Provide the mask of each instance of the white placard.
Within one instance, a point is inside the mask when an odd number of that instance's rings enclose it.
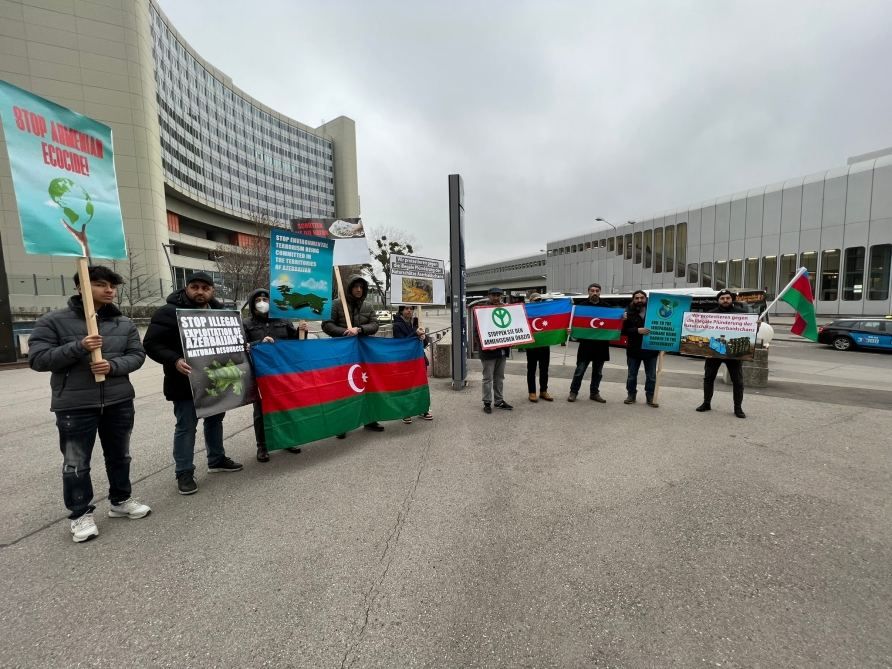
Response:
[[[390,300],[393,305],[433,305],[442,306],[446,304],[445,287],[445,263],[441,260],[405,255],[392,255],[390,259],[391,273],[391,291]]]
[[[519,344],[532,343],[534,338],[530,330],[523,304],[506,305],[481,306],[474,309],[478,338],[482,350],[489,350],[513,346]]]

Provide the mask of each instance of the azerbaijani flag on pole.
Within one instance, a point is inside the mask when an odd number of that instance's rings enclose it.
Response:
[[[570,336],[577,339],[598,340],[617,340],[621,338],[622,320],[624,311],[622,308],[606,307],[591,305],[576,305],[573,310]]]
[[[793,280],[778,297],[794,308],[796,314],[791,333],[816,342],[818,338],[814,299],[808,272],[805,268],[801,268]]]
[[[534,338],[534,343],[519,345],[517,349],[527,349],[558,345],[566,342],[572,308],[572,301],[568,298],[531,302],[524,305],[525,312],[530,330]]]
[[[407,416],[423,414],[430,408],[430,397],[422,344],[418,338],[393,339],[364,337],[345,337],[333,339],[286,341],[256,345],[251,349],[258,389],[261,396],[268,450],[291,447],[332,436],[378,420],[394,420]]]

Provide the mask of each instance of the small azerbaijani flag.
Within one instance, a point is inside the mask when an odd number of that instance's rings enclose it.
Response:
[[[526,303],[524,307],[529,327],[535,341],[533,343],[517,346],[518,349],[524,349],[544,347],[563,344],[566,340],[572,309],[572,301],[568,298]]]
[[[801,269],[798,275],[782,294],[779,298],[794,308],[797,313],[790,332],[816,342],[818,335],[813,294],[807,270]]]
[[[618,340],[621,336],[623,312],[623,308],[605,307],[590,305],[576,305],[573,310],[570,336],[577,339],[598,340]]]
[[[377,420],[392,420],[425,413],[431,404],[422,342],[417,338],[396,339],[365,337],[344,337],[334,339],[282,341],[254,346],[251,351],[263,409],[267,448],[273,450],[304,444],[338,434]]]

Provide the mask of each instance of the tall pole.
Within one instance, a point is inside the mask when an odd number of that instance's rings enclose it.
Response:
[[[615,257],[610,259],[611,275],[611,287],[610,291],[612,295],[615,290],[614,286],[615,272]],[[616,227],[611,223],[605,219],[599,217],[595,219],[597,223],[598,222],[606,223],[608,225],[613,229],[614,233],[618,233]]]

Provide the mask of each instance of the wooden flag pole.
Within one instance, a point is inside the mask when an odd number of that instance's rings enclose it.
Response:
[[[92,295],[91,282],[89,276],[89,269],[87,257],[79,257],[77,261],[77,268],[82,300],[86,322],[87,334],[91,336],[99,334],[97,317]],[[99,362],[103,360],[101,348],[90,351],[91,362]],[[104,382],[106,378],[104,374],[94,374],[95,382]]]
[[[663,369],[663,362],[665,354],[665,351],[659,351],[655,385],[652,401],[657,405],[659,402],[659,393],[661,385],[661,377]]]
[[[301,329],[305,326],[308,326],[308,322],[305,320],[299,321],[299,326],[298,333],[299,335],[298,340],[306,340],[308,337],[308,331]]]
[[[348,329],[352,329],[353,326],[347,297],[345,293],[341,276],[340,266],[335,266],[334,269],[339,298],[341,302],[345,317],[345,321]]]

